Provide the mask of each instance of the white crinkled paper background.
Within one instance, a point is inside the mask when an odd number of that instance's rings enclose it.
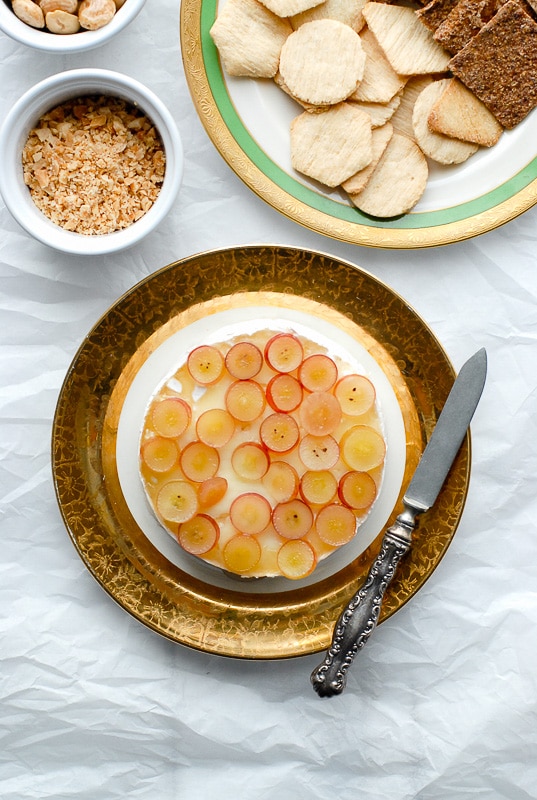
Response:
[[[76,57],[41,55],[0,36],[1,115],[39,78],[80,65],[116,68],[144,82],[164,100],[177,120],[186,151],[185,181],[174,209],[159,229],[135,249],[118,255],[87,260],[53,252],[24,235],[0,203],[0,485],[1,507],[0,590],[0,797],[4,800],[172,800],[218,798],[222,800],[330,800],[334,797],[370,800],[526,800],[537,798],[537,209],[474,241],[421,251],[383,251],[341,244],[300,228],[257,199],[234,175],[211,144],[198,119],[185,82],[179,43],[179,4],[174,0],[150,0],[135,22],[110,45]],[[138,281],[171,262],[203,250],[249,243],[274,243],[309,247],[342,257],[372,272],[404,297],[434,331],[457,369],[476,348],[488,348],[489,378],[472,426],[473,472],[464,516],[448,553],[423,589],[400,611],[377,630],[352,667],[343,696],[320,700],[310,687],[309,676],[318,656],[269,663],[228,660],[176,646],[140,625],[111,600],[86,571],[64,529],[54,496],[50,465],[51,424],[62,380],[83,338],[107,309]]]

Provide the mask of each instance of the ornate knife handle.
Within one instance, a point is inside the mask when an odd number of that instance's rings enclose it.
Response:
[[[380,552],[371,567],[364,584],[351,599],[341,614],[335,626],[331,645],[324,660],[311,674],[311,681],[316,692],[321,696],[331,696],[342,693],[346,684],[346,674],[357,652],[366,644],[378,621],[383,597],[401,559],[410,548],[412,533],[415,526],[415,515],[406,510],[386,532],[383,538]]]

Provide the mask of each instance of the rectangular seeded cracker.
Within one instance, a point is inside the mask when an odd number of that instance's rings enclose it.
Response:
[[[416,11],[416,15],[424,25],[434,32],[445,19],[457,4],[459,0],[431,0],[426,6]]]
[[[514,128],[537,104],[537,24],[524,10],[517,0],[508,0],[495,15],[464,48],[449,61],[449,68],[488,108],[504,128]]]
[[[434,33],[434,39],[453,55],[463,48],[473,36],[477,34],[482,27],[492,19],[505,0],[460,0],[447,17],[438,27]]]

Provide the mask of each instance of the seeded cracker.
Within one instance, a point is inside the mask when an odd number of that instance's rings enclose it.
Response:
[[[350,27],[336,20],[323,19],[306,23],[288,37],[281,50],[279,69],[283,81],[293,96],[304,102],[316,105],[336,104],[346,99],[356,88],[363,76],[366,58],[359,35]]]
[[[280,18],[256,0],[228,0],[219,14],[210,31],[225,69],[229,75],[248,77],[261,77],[272,78],[276,74],[282,45],[292,31],[290,23],[285,19]]]
[[[458,0],[431,0],[426,6],[416,11],[416,15],[425,26],[430,29],[433,33],[445,19],[457,4]]]
[[[449,61],[449,68],[488,108],[505,129],[514,128],[537,104],[537,25],[523,9],[516,0],[509,0],[466,46]]]
[[[453,55],[461,50],[480,30],[486,23],[490,21],[505,0],[460,0],[455,7],[434,33],[434,39]]]

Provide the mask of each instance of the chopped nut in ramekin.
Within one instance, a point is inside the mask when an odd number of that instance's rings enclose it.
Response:
[[[121,99],[109,96],[84,96],[61,104],[42,116],[29,135],[22,154],[24,180],[36,205],[51,221],[67,230],[88,235],[102,235],[126,228],[139,219],[151,208],[159,193],[165,174],[165,153],[161,139],[151,120],[138,108]]]

